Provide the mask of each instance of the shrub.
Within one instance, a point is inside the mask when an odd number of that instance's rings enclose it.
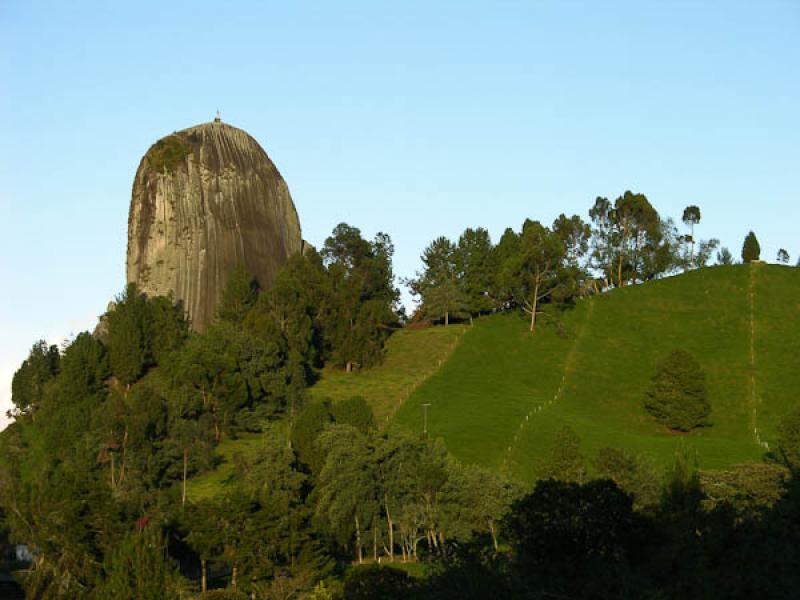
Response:
[[[660,422],[671,429],[682,431],[689,431],[696,427],[706,425],[710,409],[705,382],[705,375],[696,359],[689,353],[683,350],[675,350],[659,364],[644,402],[645,409]]]

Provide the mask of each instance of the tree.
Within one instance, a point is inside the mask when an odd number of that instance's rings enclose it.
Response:
[[[674,268],[676,262],[674,225],[669,219],[663,222],[645,195],[627,191],[612,203],[606,198],[598,197],[589,212],[593,224],[590,261],[592,267],[603,272],[606,285],[620,287],[631,281],[646,281]]]
[[[778,250],[777,257],[777,261],[780,263],[784,264],[788,264],[790,260],[790,258],[789,253],[784,249],[782,248]]]
[[[177,563],[168,556],[165,537],[152,526],[145,526],[143,529],[129,533],[107,558],[105,569],[105,576],[94,591],[91,597],[103,600],[117,600],[121,598],[135,598],[139,600],[176,600],[184,597],[189,583],[180,575]]]
[[[719,245],[719,240],[715,238],[707,240],[700,240],[698,244],[698,250],[691,260],[691,266],[698,268],[702,268],[706,266],[711,257],[713,252]]]
[[[570,426],[565,425],[557,433],[549,459],[541,467],[540,476],[543,480],[550,478],[565,481],[571,481],[582,483],[586,474],[586,461],[580,449],[580,439],[575,431]]]
[[[149,351],[145,328],[147,304],[145,296],[141,294],[134,283],[129,283],[121,295],[116,298],[115,306],[108,314],[108,331],[109,361],[113,375],[123,384],[129,386],[140,378],[152,363],[152,357]]]
[[[443,494],[452,506],[450,512],[457,523],[449,524],[454,530],[458,525],[468,527],[467,540],[475,532],[490,534],[494,551],[498,550],[499,524],[508,512],[513,501],[520,496],[519,486],[496,471],[475,465],[461,465],[454,463],[450,465],[447,483],[443,490]]]
[[[332,406],[333,417],[336,423],[354,427],[364,434],[368,433],[375,428],[375,420],[372,410],[366,400],[360,396],[352,396],[354,397],[334,403]]]
[[[258,294],[258,283],[247,271],[241,262],[228,275],[216,313],[217,319],[234,323],[241,323],[256,301]]]
[[[722,247],[717,253],[717,263],[720,265],[729,265],[733,264],[733,257],[730,251],[727,247]]]
[[[324,329],[330,357],[337,366],[352,370],[358,367],[370,367],[382,361],[384,343],[397,319],[395,308],[400,293],[394,286],[394,277],[392,269],[393,244],[387,234],[378,233],[372,242],[363,239],[358,229],[343,223],[337,226],[326,240],[321,254],[328,271],[328,278],[330,282],[330,306],[324,317]]]
[[[378,482],[374,453],[368,438],[353,427],[346,425],[332,425],[321,434],[317,443],[326,458],[319,477],[318,497],[316,513],[343,546],[353,542],[355,561],[363,563],[364,532],[376,521],[380,504]]]
[[[694,226],[700,222],[701,218],[700,208],[694,205],[690,205],[685,208],[683,212],[682,219],[683,223],[690,227],[689,242],[690,240],[691,248],[690,259],[693,260],[694,256],[694,245],[695,241],[694,232]]]
[[[470,314],[476,315],[490,310],[496,306],[490,295],[496,273],[496,263],[493,252],[493,248],[489,233],[486,229],[480,227],[475,229],[467,228],[459,238],[455,254],[455,261],[466,305]]]
[[[600,270],[603,274],[606,288],[614,284],[614,277],[613,266],[615,261],[614,234],[614,225],[612,217],[613,208],[608,199],[603,197],[597,197],[593,206],[589,211],[590,218],[594,226],[592,230],[590,263],[593,268]]]
[[[624,491],[633,496],[635,508],[640,509],[656,505],[659,499],[660,487],[660,478],[653,465],[646,460],[639,456],[632,455],[620,448],[608,448],[599,449],[593,463],[598,478],[606,478],[612,480]]]
[[[438,237],[429,244],[422,254],[421,259],[424,265],[424,271],[415,279],[409,282],[410,288],[413,293],[421,297],[423,311],[426,316],[434,320],[442,319],[447,327],[451,317],[465,317],[470,315],[467,296],[462,289],[462,285],[457,262],[457,248],[451,241],[444,237]]]
[[[294,255],[277,275],[271,287],[260,294],[255,305],[248,313],[243,324],[244,328],[266,342],[278,344],[282,353],[286,356],[287,383],[289,398],[290,415],[294,415],[305,399],[305,388],[315,380],[315,367],[320,366],[324,351],[323,326],[323,314],[329,304],[326,274],[319,257],[315,252],[314,256]]]
[[[628,564],[635,559],[635,552],[643,546],[640,521],[632,508],[632,499],[609,480],[595,480],[582,485],[572,482],[547,480],[538,482],[533,492],[515,502],[504,524],[504,532],[512,548],[516,567],[520,576],[531,581],[537,591],[535,597],[626,597],[624,579],[628,572]],[[595,589],[599,585],[609,589]]]
[[[60,358],[58,347],[54,345],[48,346],[44,340],[40,340],[33,345],[28,357],[14,374],[11,387],[13,404],[16,406],[17,416],[33,412],[44,400],[46,388],[59,372]]]
[[[303,407],[293,420],[290,435],[292,445],[301,463],[307,466],[310,472],[317,477],[325,462],[325,455],[323,451],[317,444],[317,438],[322,432],[333,420],[328,402],[313,402]]]
[[[415,579],[402,570],[388,566],[374,565],[355,568],[348,576],[344,585],[344,597],[353,600],[371,600],[379,598],[390,598],[398,600],[405,600],[414,597]]]
[[[645,195],[628,191],[616,199],[611,217],[614,228],[612,239],[617,242],[616,265],[617,286],[622,287],[627,281],[646,280],[663,271],[666,265],[658,264],[658,250],[664,248],[661,244],[663,236],[662,223],[657,212],[652,206]]]
[[[220,322],[201,335],[191,336],[185,345],[171,357],[166,369],[169,373],[171,391],[184,410],[210,415],[216,440],[220,441],[223,435],[243,429],[259,430],[263,419],[282,413],[287,407],[287,381],[285,356],[277,344],[257,337],[227,322]]]
[[[800,465],[800,409],[795,409],[787,414],[781,419],[776,440],[777,448],[774,452],[781,461],[787,463],[790,468],[797,469]]]
[[[748,263],[760,260],[760,245],[753,231],[750,231],[744,241],[742,252],[742,259],[744,263]]]
[[[671,429],[685,431],[707,424],[707,419],[711,409],[708,399],[704,372],[695,358],[685,350],[673,350],[658,366],[657,373],[652,377],[651,385],[645,397],[644,406],[657,420]]]
[[[514,305],[514,281],[506,265],[519,254],[520,246],[520,237],[512,228],[506,228],[498,243],[492,250],[492,261],[495,266],[495,272],[490,289],[489,294],[495,306],[501,309],[509,308]]]
[[[166,359],[171,353],[182,345],[188,336],[188,324],[185,319],[181,308],[174,303],[171,297],[157,297],[149,298],[139,291],[135,284],[130,283],[116,299],[116,303],[106,316],[108,329],[105,339],[109,349],[109,362],[112,373],[121,383],[128,387],[137,381],[150,369]]]
[[[563,281],[562,261],[565,255],[565,247],[559,235],[537,221],[525,220],[519,240],[519,252],[505,264],[505,275],[509,280],[515,302],[530,315],[530,332],[534,333],[537,317],[541,312],[541,304],[543,300],[548,299]]]

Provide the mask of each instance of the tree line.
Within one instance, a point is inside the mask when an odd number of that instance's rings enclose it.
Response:
[[[519,309],[529,315],[529,329],[534,332],[539,316],[555,317],[548,308],[567,306],[579,297],[642,282],[707,265],[715,252],[718,265],[734,264],[733,254],[715,238],[698,239],[694,230],[701,223],[701,211],[697,205],[686,206],[681,219],[688,231],[681,233],[673,219],[662,217],[644,194],[627,191],[613,201],[599,196],[588,212],[589,220],[585,221],[578,215],[568,216],[561,214],[550,226],[527,218],[518,231],[508,227],[495,245],[485,228],[467,228],[455,242],[442,235],[433,240],[421,253],[422,270],[405,282],[420,304],[414,318],[447,324],[453,319],[470,320],[479,315],[500,310]],[[760,246],[752,230],[745,239],[740,257],[744,263],[760,260]],[[781,249],[777,257],[778,263],[787,264],[790,258],[787,250]]]

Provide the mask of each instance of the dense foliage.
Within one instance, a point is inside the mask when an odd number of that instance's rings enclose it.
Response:
[[[574,430],[564,426],[537,467],[538,483],[528,490],[504,471],[459,463],[439,440],[377,425],[369,404],[359,396],[337,401],[309,401],[307,390],[323,367],[352,371],[380,364],[386,339],[400,319],[392,265],[393,245],[385,233],[366,241],[358,229],[340,223],[320,250],[292,257],[269,289],[263,291],[241,266],[231,274],[213,325],[204,333],[193,333],[172,298],[146,298],[133,285],[125,288],[94,334],[81,333],[61,349],[37,341],[12,380],[15,422],[0,437],[0,531],[34,550],[34,565],[23,581],[31,598],[413,598],[780,597],[797,588],[799,492],[790,474],[800,461],[800,419],[795,413],[785,418],[771,464],[698,474],[681,455],[665,480],[645,458],[611,447],[587,457]],[[672,222],[661,218],[644,195],[627,192],[613,203],[600,197],[590,212],[591,224],[561,214],[550,226],[527,219],[518,232],[509,228],[495,246],[485,229],[467,229],[456,243],[437,237],[423,253],[424,271],[409,284],[422,301],[419,317],[445,323],[507,308],[526,312],[532,332],[543,315],[552,319],[580,295],[648,280],[707,262],[714,240],[695,244],[693,227],[701,221],[698,207],[688,206],[682,220],[693,230],[679,237]],[[705,423],[710,411],[702,371],[693,356],[677,350],[659,367],[645,405],[666,426],[685,431]],[[227,456],[229,471],[211,494],[187,494],[187,481],[218,466],[222,444],[238,437],[254,441],[249,452]],[[424,578],[404,568],[424,564]]]
[[[760,245],[753,231],[750,231],[746,237],[743,244],[741,256],[744,263],[748,263],[760,260],[760,252],[761,250]]]
[[[705,375],[700,365],[694,356],[685,350],[673,350],[658,366],[657,372],[653,377],[644,402],[646,410],[663,424],[674,430],[687,431],[706,424],[711,410],[705,380]]]
[[[527,219],[518,232],[508,228],[495,246],[484,228],[467,228],[456,243],[440,235],[426,247],[421,256],[423,270],[407,282],[412,293],[419,297],[420,305],[416,318],[447,324],[454,319],[470,319],[483,313],[517,307],[529,316],[531,333],[535,330],[538,316],[555,317],[545,306],[568,307],[579,296],[646,281],[686,269],[704,267],[720,243],[717,239],[695,240],[694,228],[700,221],[700,208],[693,205],[685,209],[682,220],[691,229],[689,234],[680,236],[673,221],[661,217],[645,195],[627,191],[613,202],[599,197],[588,213],[591,223],[586,223],[577,215],[561,215],[549,226]]]

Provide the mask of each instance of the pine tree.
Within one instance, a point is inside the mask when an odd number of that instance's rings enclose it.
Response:
[[[662,361],[647,393],[644,404],[645,408],[658,420],[671,429],[686,431],[706,424],[711,408],[708,400],[704,374],[698,361],[689,353],[683,350],[675,350]]]
[[[760,245],[753,231],[750,231],[744,241],[741,257],[744,263],[748,263],[760,260]]]
[[[135,284],[130,283],[117,299],[116,306],[108,315],[108,331],[109,361],[112,373],[120,382],[126,385],[132,384],[142,376],[148,366],[153,363],[145,330],[147,304],[144,295],[140,294]]]
[[[229,273],[220,302],[217,308],[217,318],[222,321],[226,321],[234,323],[241,323],[256,301],[258,285],[254,278],[249,275],[243,264],[240,264]]]

